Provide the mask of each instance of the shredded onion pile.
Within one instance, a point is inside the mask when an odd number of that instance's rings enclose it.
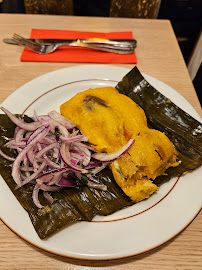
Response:
[[[35,204],[39,209],[43,207],[39,200],[39,190],[42,190],[45,198],[52,204],[54,200],[49,192],[54,192],[66,187],[77,187],[83,185],[87,185],[91,188],[96,188],[104,191],[108,188],[104,185],[99,183],[93,176],[105,168],[109,163],[128,151],[135,141],[132,139],[124,146],[117,151],[109,154],[105,153],[95,153],[94,147],[88,143],[88,138],[80,133],[74,124],[56,111],[52,111],[46,115],[38,116],[35,111],[33,118],[33,122],[27,123],[23,120],[16,117],[6,109],[1,106],[1,109],[10,119],[16,125],[14,137],[5,146],[16,150],[18,154],[15,159],[6,155],[0,149],[0,155],[12,162],[12,177],[19,188],[29,183],[34,185],[32,197]]]

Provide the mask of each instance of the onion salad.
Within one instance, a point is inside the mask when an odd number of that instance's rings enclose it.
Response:
[[[39,208],[43,207],[39,200],[39,191],[42,191],[45,198],[52,204],[54,200],[50,194],[64,188],[74,188],[85,185],[93,188],[100,189],[106,192],[107,188],[104,184],[100,183],[93,177],[99,172],[105,168],[109,163],[117,159],[118,157],[127,152],[134,143],[135,139],[130,139],[126,145],[122,147],[114,153],[96,153],[93,145],[89,144],[86,136],[81,134],[74,124],[59,113],[55,111],[51,111],[48,115],[42,115],[38,116],[35,111],[31,123],[25,122],[22,118],[18,118],[2,106],[1,109],[10,119],[16,126],[14,134],[14,138],[12,138],[6,143],[5,147],[17,150],[17,158],[10,157],[0,150],[0,155],[4,158],[12,162],[12,176],[18,188],[28,184],[33,184],[33,189],[32,198],[35,205]]]

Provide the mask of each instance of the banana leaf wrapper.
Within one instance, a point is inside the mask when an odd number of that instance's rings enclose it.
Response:
[[[11,162],[5,159],[0,156],[0,172],[5,181],[15,196],[22,206],[28,213],[35,229],[40,238],[43,239],[51,235],[56,232],[65,225],[78,221],[91,221],[95,215],[109,215],[132,204],[133,203],[123,192],[118,186],[114,180],[111,170],[107,168],[98,174],[97,178],[99,181],[107,186],[107,191],[95,190],[84,186],[77,188],[67,188],[56,192],[52,192],[52,196],[55,200],[52,205],[44,198],[42,194],[39,194],[40,201],[45,207],[39,210],[32,201],[33,184],[28,184],[16,190],[16,185],[11,175]],[[0,149],[6,154],[12,157],[16,157],[16,152],[5,147],[5,144],[9,139],[14,137],[15,126],[6,115],[0,114]],[[25,121],[29,122],[31,119],[25,116]]]
[[[79,221],[90,221],[95,215],[108,215],[133,204],[129,197],[126,196],[114,180],[111,170],[107,168],[98,174],[97,177],[101,183],[107,185],[108,191],[103,191],[97,190],[86,187],[74,188],[67,188],[51,194],[55,200],[52,205],[40,194],[39,198],[41,202],[46,207],[39,209],[35,206],[32,200],[33,185],[29,184],[18,189],[17,190],[11,174],[11,163],[0,156],[0,173],[11,190],[22,206],[28,213],[35,229],[41,239],[48,237],[66,225]],[[154,182],[159,185],[173,177],[178,176],[195,169],[202,164],[202,132],[201,124],[179,108],[150,85],[142,76],[136,67],[130,71],[116,87],[120,93],[127,95],[143,108],[147,116],[149,126],[165,133],[174,144],[179,153],[179,158],[182,162],[179,167],[167,169],[167,175],[158,177]],[[6,115],[0,115],[0,149],[10,156],[16,157],[16,153],[6,148],[4,145],[14,134],[15,125],[10,121]],[[25,121],[30,122],[31,118],[25,116]]]
[[[149,127],[165,133],[171,141],[179,153],[179,159],[181,163],[178,167],[170,168],[166,171],[166,175],[158,177],[153,181],[157,186],[174,177],[179,176],[195,169],[202,164],[202,124],[196,120],[177,106],[169,99],[163,95],[151,85],[149,83],[141,74],[137,67],[134,67],[129,73],[124,76],[122,80],[117,84],[116,89],[121,93],[129,97],[143,109],[147,117]]]

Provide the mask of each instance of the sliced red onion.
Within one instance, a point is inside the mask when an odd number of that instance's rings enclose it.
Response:
[[[43,155],[43,154],[47,152],[51,149],[56,148],[54,147],[58,147],[58,143],[56,142],[53,143],[45,147],[37,153],[36,157],[38,158]]]
[[[49,161],[49,165],[50,163],[53,167],[57,168],[61,167],[58,164],[54,163],[49,159],[48,159],[46,155],[43,155],[46,153],[51,149],[59,145],[57,143],[56,141],[55,143],[53,143],[43,148],[41,148],[39,152],[35,155],[35,159],[33,163],[34,168],[35,167],[37,167],[40,165],[37,165],[37,160],[42,156],[44,156],[45,159]]]
[[[31,135],[33,132],[30,131],[25,134],[25,138],[28,139]]]
[[[29,162],[32,167],[35,159],[35,155],[36,155],[34,152],[33,146],[27,153],[26,155]]]
[[[68,174],[73,172],[69,171],[71,170],[68,171],[61,174],[63,175],[60,175],[64,177],[67,178]],[[58,181],[59,181],[59,180],[58,179]]]
[[[68,136],[70,137],[74,137],[78,135],[79,132],[80,131],[74,128],[72,131],[72,133]]]
[[[41,204],[38,197],[39,191],[39,187],[37,183],[34,187],[32,195],[32,198],[35,205],[39,208],[43,208],[43,204],[42,206]]]
[[[49,123],[50,117],[48,116],[38,116],[38,121],[45,126],[49,126],[51,124]]]
[[[17,152],[20,153],[22,150],[20,147],[16,147]]]
[[[52,170],[47,172],[40,176],[40,178],[43,182],[43,178],[51,175],[52,176],[63,173],[70,170],[69,169],[68,167],[63,167],[63,168]]]
[[[26,131],[26,130],[19,128],[18,129],[18,130],[15,134],[15,138],[14,136],[15,140],[16,143],[20,143],[21,142]]]
[[[84,144],[80,142],[75,142],[71,144],[73,145],[72,150],[74,147],[74,146],[80,149],[80,146],[82,148],[86,148],[90,150],[95,151],[95,149],[92,145],[88,144]]]
[[[12,146],[17,148],[18,147],[24,147],[28,144],[26,142],[22,141],[18,143],[17,143],[14,145]]]
[[[28,183],[37,177],[38,177],[38,176],[42,171],[46,165],[46,164],[45,160],[39,167],[39,169],[28,177],[29,178],[24,179],[24,180],[21,185],[23,186],[24,185]]]
[[[79,153],[83,154],[84,158],[83,159],[83,164],[85,167],[88,163],[89,165],[89,163],[91,159],[91,153],[88,148],[87,145],[82,145],[84,144],[74,142],[73,144],[72,142],[72,149],[77,150]]]
[[[71,122],[71,121],[67,119],[59,113],[56,111],[54,110],[52,111],[47,115],[51,116],[49,117],[56,121],[60,123],[62,125],[68,129],[71,129],[75,127],[75,124]]]
[[[13,115],[13,114],[3,107],[0,107],[1,110],[9,117],[11,121],[17,125],[17,126],[21,128],[29,131],[33,131],[37,128],[42,125],[40,122],[36,122],[26,123],[24,120],[20,119],[19,119]]]
[[[53,175],[52,179],[48,182],[48,185],[53,185],[57,183],[60,179],[62,177],[63,173],[60,173]]]
[[[36,135],[40,134],[44,129],[46,127],[42,126],[38,128],[37,128],[29,137],[27,141],[27,145],[35,136],[36,138]]]
[[[29,173],[31,172],[25,171],[25,175],[27,178],[30,177],[31,174]],[[33,181],[32,179],[29,183]],[[25,179],[25,178],[24,177],[24,179]]]
[[[23,161],[24,167],[29,167],[29,162],[26,155],[25,154]],[[22,166],[21,165],[21,167],[22,167]],[[32,169],[33,169],[33,168],[32,167]]]
[[[91,181],[88,181],[87,185],[91,188],[98,189],[104,191],[108,190],[107,189],[107,186],[103,184],[98,184]]]
[[[99,189],[106,190],[106,189],[105,185],[101,184],[94,178],[90,175],[88,174],[84,175],[87,177],[87,185],[90,187]],[[76,177],[80,180],[82,180],[82,176],[84,176],[80,173],[75,173]]]
[[[17,126],[16,127],[14,133],[14,140],[16,140],[16,136],[18,132],[21,128]]]
[[[34,157],[33,158],[32,167],[34,168],[34,172],[36,172],[38,170],[39,166],[40,165],[36,162],[42,163],[40,162],[43,162],[42,158],[36,158],[36,155],[42,148],[40,143],[36,143],[36,144],[33,148]]]
[[[77,165],[79,161],[77,159],[71,158],[70,161],[73,165]]]
[[[36,112],[36,110],[34,110],[33,118],[32,116],[33,121],[39,121],[38,116]]]
[[[33,172],[33,168],[32,167],[24,166],[20,166],[20,170],[26,172]]]
[[[100,167],[106,163],[99,162],[95,161],[97,162],[91,162],[83,168],[85,168],[85,169],[89,170],[95,168]],[[105,166],[107,166],[106,164]]]
[[[105,167],[109,165],[109,163],[105,162],[101,165],[102,166],[96,167],[97,168],[91,170],[91,173],[95,175],[96,174],[104,169]]]
[[[40,121],[48,123],[50,119],[51,118],[47,115],[41,115],[37,117],[38,119],[38,121]]]
[[[71,159],[69,151],[69,145],[65,143],[62,143],[60,147],[60,154],[62,159],[66,165],[74,171],[83,173],[87,173],[88,171],[77,166],[75,166],[71,163]]]
[[[9,141],[4,145],[8,148],[10,148],[14,145],[12,144],[15,144],[15,140],[13,139]]]
[[[24,141],[23,141],[16,143],[16,141],[14,140],[10,140],[10,141],[5,144],[5,145],[7,148],[11,148],[14,149],[18,147],[22,147],[26,146],[26,142]]]
[[[65,165],[64,161],[61,159],[60,160],[60,168],[63,168]]]
[[[41,141],[46,144],[50,144],[56,141],[55,137],[54,136],[50,136],[48,135]]]
[[[72,158],[76,158],[77,160],[82,161],[84,157],[84,155],[75,150],[70,150],[70,154]]]
[[[76,184],[72,182],[68,179],[63,177],[61,177],[61,178],[57,183],[58,186],[69,187],[75,187],[76,185]]]
[[[13,148],[18,151],[18,155],[16,159],[9,157],[0,150],[0,154],[11,161],[14,161],[12,167],[12,175],[14,180],[18,186],[18,188],[25,184],[30,183],[35,185],[33,191],[32,197],[34,202],[38,208],[42,208],[38,195],[40,189],[43,191],[44,197],[52,203],[53,199],[48,191],[53,192],[65,187],[74,187],[77,185],[69,179],[69,174],[75,174],[81,181],[83,173],[89,180],[89,187],[96,188],[103,190],[107,190],[105,186],[98,183],[97,180],[92,177],[92,175],[104,168],[109,163],[96,162],[92,161],[91,150],[95,150],[94,147],[85,142],[89,141],[87,137],[79,134],[79,130],[75,129],[75,125],[56,112],[52,112],[47,116],[38,116],[35,111],[33,119],[35,122],[29,124],[17,118],[4,108],[1,109],[3,110],[17,126],[15,130],[14,139],[11,140],[5,145],[9,148]]]
[[[38,178],[40,181],[40,183],[45,183],[49,185],[49,184],[52,180],[54,176],[52,175],[45,175],[47,176],[39,177]]]
[[[22,141],[17,143],[13,140],[9,141],[8,144],[7,142],[5,146],[9,148],[16,149],[18,147],[22,147],[26,146],[26,142]]]
[[[70,142],[83,141],[88,141],[88,138],[86,136],[82,135],[78,135],[74,137],[71,137],[67,138],[63,136],[59,136],[59,139],[63,142],[72,143]]]
[[[41,133],[36,135],[36,136],[18,155],[13,164],[12,169],[12,176],[14,180],[19,187],[22,185],[19,173],[19,170],[20,164],[24,157],[27,153],[33,146],[36,142],[40,141],[43,137],[47,135],[49,131],[47,128],[44,128],[44,129]]]
[[[55,200],[47,191],[43,191],[43,196],[52,204]]]
[[[10,161],[15,161],[15,158],[13,158],[7,155],[0,150],[0,155],[4,158]]]
[[[57,186],[48,186],[43,183],[40,179],[36,179],[36,181],[40,189],[44,191],[50,191],[51,192],[60,190],[61,188]]]
[[[50,119],[49,123],[50,122],[51,129],[54,134],[55,131],[57,127],[62,135],[63,136],[67,138],[69,137],[69,133],[65,126],[62,125],[53,119]]]
[[[119,157],[127,152],[131,148],[135,141],[134,139],[130,139],[127,144],[122,147],[118,150],[112,153],[96,153],[91,156],[96,160],[103,162],[111,162],[115,160]]]
[[[58,159],[59,157],[59,146],[55,147],[53,149],[53,158]]]
[[[61,168],[61,165],[57,164],[57,163],[52,161],[45,155],[44,154],[44,158],[49,166],[55,169],[57,169]]]
[[[99,184],[99,181],[92,176],[93,175],[87,174],[87,178],[91,181],[95,182],[95,183]]]
[[[24,165],[25,166],[20,166],[20,172],[23,171],[24,171],[27,178],[30,177],[30,172],[33,172],[33,168],[31,167],[29,167],[29,163],[26,155],[25,154],[23,161],[22,161]],[[25,179],[24,177],[23,180]]]

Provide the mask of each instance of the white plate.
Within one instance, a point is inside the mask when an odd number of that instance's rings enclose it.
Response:
[[[65,228],[46,240],[40,240],[33,227],[27,213],[18,202],[2,178],[0,178],[0,216],[7,226],[21,237],[32,244],[40,248],[59,255],[80,259],[97,260],[113,259],[126,257],[139,254],[152,249],[164,243],[182,231],[194,218],[200,210],[202,203],[202,198],[201,194],[202,186],[201,176],[202,168],[200,168],[182,177],[178,180],[174,178],[161,186],[159,191],[146,200],[106,217],[95,217],[92,222],[78,222]],[[14,113],[21,113],[25,111],[29,115],[33,114],[34,109],[40,114],[45,114],[53,109],[59,110],[60,104],[72,97],[78,92],[91,88],[106,86],[115,86],[129,70],[125,68],[109,65],[84,65],[59,70],[48,73],[33,80],[18,89],[4,101],[2,105]],[[148,81],[162,93],[195,118],[200,121],[200,117],[194,109],[182,96],[169,86],[147,75],[144,75]]]

